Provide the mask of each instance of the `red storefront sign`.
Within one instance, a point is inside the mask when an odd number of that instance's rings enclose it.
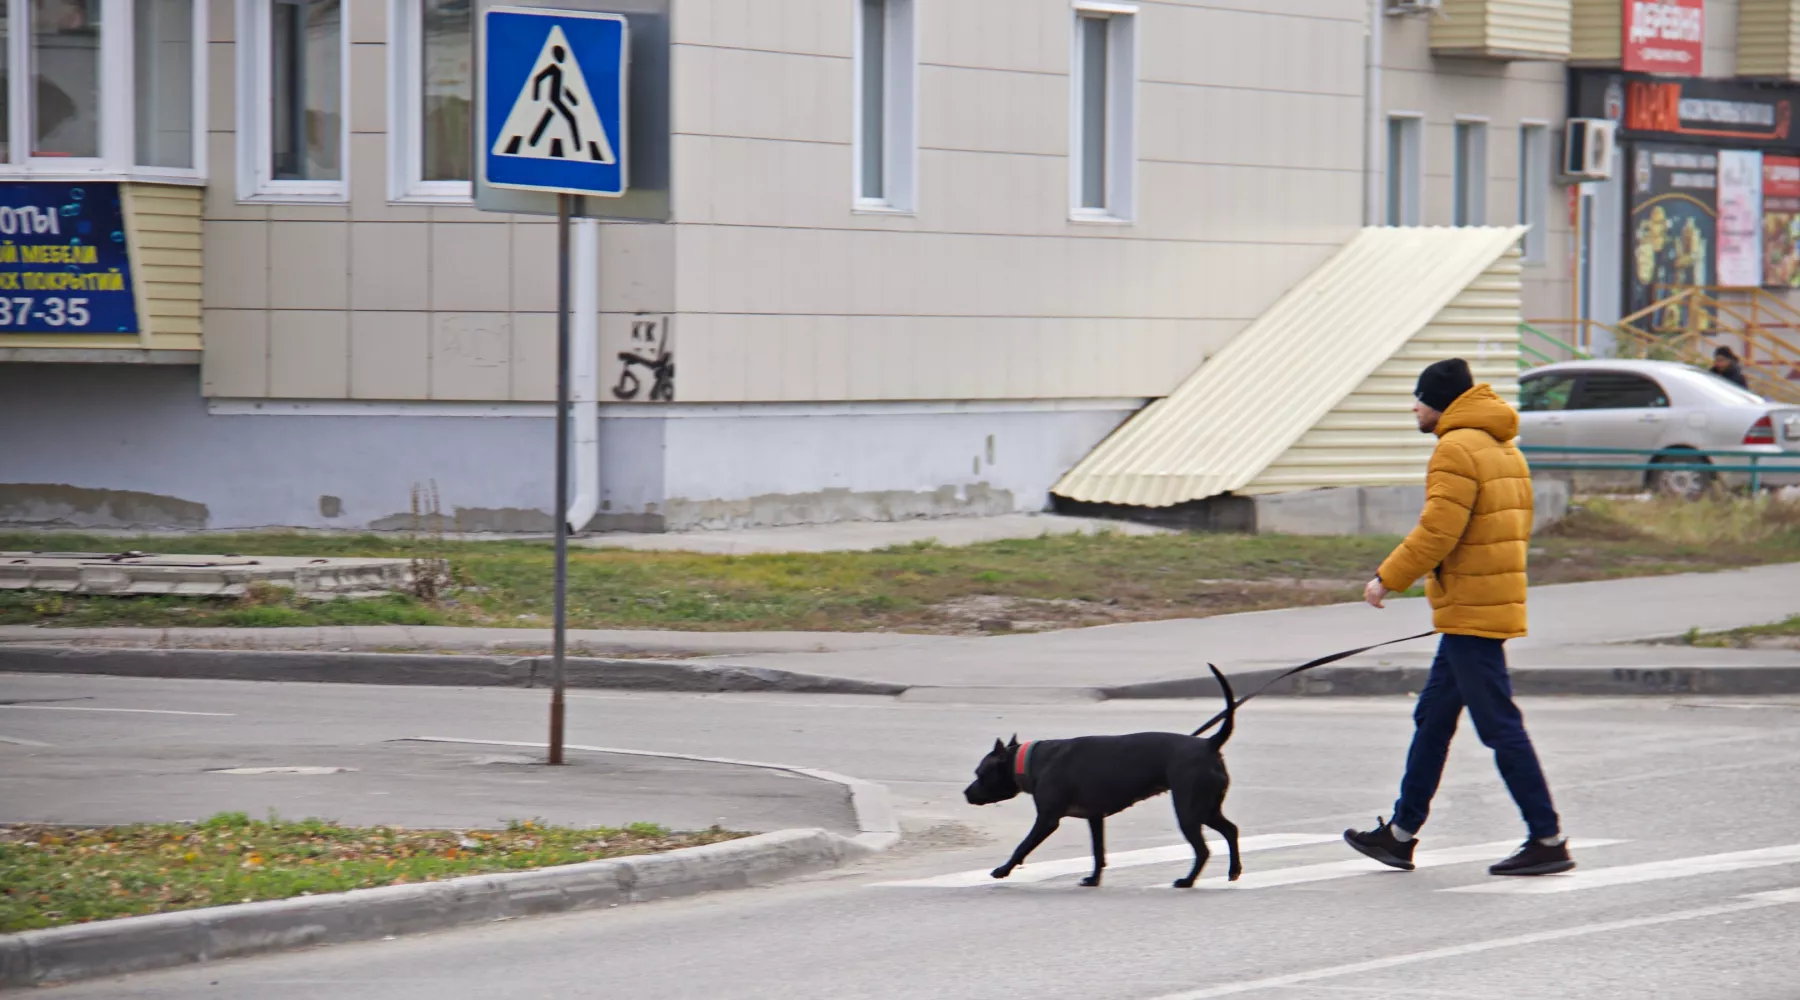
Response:
[[[1686,76],[1701,76],[1704,44],[1704,0],[1623,0],[1622,68],[1626,71]]]

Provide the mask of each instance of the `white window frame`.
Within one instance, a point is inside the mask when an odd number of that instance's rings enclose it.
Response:
[[[1423,222],[1423,183],[1425,172],[1424,114],[1416,112],[1396,111],[1387,115],[1384,187],[1384,224],[1390,226],[1420,226]],[[1394,163],[1394,130],[1397,124],[1402,128],[1401,143],[1402,162]]]
[[[271,39],[270,0],[236,0],[237,4],[237,144],[238,201],[244,203],[348,203],[351,187],[350,71],[352,51],[349,24],[352,4],[370,2],[366,0],[342,0],[340,11],[340,124],[341,178],[336,180],[277,180],[272,177],[272,123],[269,110],[272,99],[272,63],[268,56]]]
[[[1527,119],[1520,122],[1519,139],[1519,223],[1529,227],[1521,242],[1522,262],[1529,265],[1544,265],[1548,259],[1548,223],[1553,149],[1549,121]]]
[[[1136,220],[1138,180],[1137,134],[1138,130],[1138,5],[1097,0],[1073,0],[1070,22],[1071,34],[1069,196],[1071,222],[1128,225]],[[1086,81],[1082,41],[1083,20],[1101,17],[1108,22],[1107,57],[1107,116],[1105,141],[1105,207],[1084,206],[1083,90]]]
[[[148,181],[200,185],[206,178],[208,0],[192,0],[194,52],[192,102],[192,168],[140,166],[136,161],[135,17],[133,0],[103,0],[101,11],[100,122],[99,157],[32,157],[35,102],[32,98],[30,0],[0,0],[7,8],[10,35],[6,41],[9,73],[7,101],[12,113],[7,124],[10,160],[0,162],[0,177],[53,181]]]
[[[1458,116],[1453,120],[1452,139],[1452,227],[1480,227],[1488,224],[1488,198],[1491,181],[1489,166],[1489,119],[1482,117]],[[1465,156],[1463,138],[1465,134],[1472,137],[1471,144],[1474,148]]]
[[[864,53],[865,21],[863,0],[851,0],[855,5],[852,188],[855,213],[915,215],[918,165],[917,122],[917,35],[918,23],[917,0],[888,0],[885,30],[882,174],[884,190],[872,196],[863,189],[864,161],[868,154],[864,137]]]
[[[423,179],[423,52],[424,44],[421,0],[389,0],[388,38],[389,116],[390,127],[388,135],[389,201],[396,203],[466,205],[473,202],[473,181],[430,181]]]

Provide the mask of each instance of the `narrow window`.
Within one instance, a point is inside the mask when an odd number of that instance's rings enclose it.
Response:
[[[858,0],[856,87],[856,200],[858,208],[879,211],[910,211],[913,207],[915,69],[914,0]]]
[[[1135,210],[1135,173],[1136,16],[1128,6],[1106,3],[1077,6],[1073,42],[1072,131],[1074,139],[1071,161],[1072,215],[1077,219],[1131,220]]]
[[[1457,121],[1454,128],[1453,191],[1453,226],[1480,226],[1486,224],[1487,152],[1485,122]]]
[[[1421,222],[1422,120],[1411,116],[1389,117],[1388,129],[1386,184],[1386,223],[1391,226],[1417,226]]]
[[[31,9],[31,47],[33,98],[36,111],[32,156],[94,158],[101,156],[101,0],[34,0]]]
[[[421,181],[469,181],[472,176],[472,39],[469,0],[416,0],[421,3],[420,123],[418,140],[421,144]]]
[[[134,25],[135,123],[136,164],[143,166],[186,169],[194,167],[194,65],[196,61],[193,0],[136,0]]]
[[[1519,223],[1529,227],[1522,243],[1523,261],[1529,264],[1543,264],[1548,257],[1548,196],[1550,165],[1549,127],[1541,124],[1525,124],[1520,131],[1519,194]]]
[[[340,0],[272,0],[269,27],[270,119],[270,175],[273,180],[331,181],[342,180],[342,15]]]

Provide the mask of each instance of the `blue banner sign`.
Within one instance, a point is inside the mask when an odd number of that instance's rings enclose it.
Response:
[[[0,333],[73,334],[137,334],[138,320],[131,281],[119,188],[117,183],[58,183],[0,182]]]

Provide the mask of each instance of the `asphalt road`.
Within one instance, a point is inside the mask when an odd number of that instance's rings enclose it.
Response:
[[[1211,703],[964,705],[821,697],[631,695],[581,692],[571,696],[570,739],[578,743],[761,760],[831,769],[887,784],[909,834],[902,848],[856,867],[776,887],[161,972],[40,991],[43,997],[255,998],[259,1000],[590,997],[1075,998],[1145,1000],[1214,997],[1660,998],[1792,1000],[1800,995],[1800,699],[1536,700],[1525,706],[1582,868],[1569,878],[1500,883],[1484,873],[1523,833],[1484,751],[1465,727],[1420,852],[1443,863],[1404,875],[1363,862],[1331,838],[1389,808],[1409,728],[1407,699],[1262,700],[1245,709],[1227,754],[1235,782],[1226,810],[1255,843],[1243,882],[1227,886],[1219,863],[1188,893],[1166,887],[1187,863],[1144,852],[1178,843],[1164,798],[1141,805],[1112,822],[1107,886],[1090,891],[1049,861],[1086,857],[1086,831],[1070,823],[1007,883],[979,877],[1003,858],[1030,823],[1027,802],[977,809],[959,800],[970,770],[991,738],[1188,728],[1213,712]],[[409,736],[541,740],[545,695],[532,691],[385,688],[0,676],[0,737],[0,800],[42,778],[60,747],[132,755],[178,731],[189,744],[344,747]]]

